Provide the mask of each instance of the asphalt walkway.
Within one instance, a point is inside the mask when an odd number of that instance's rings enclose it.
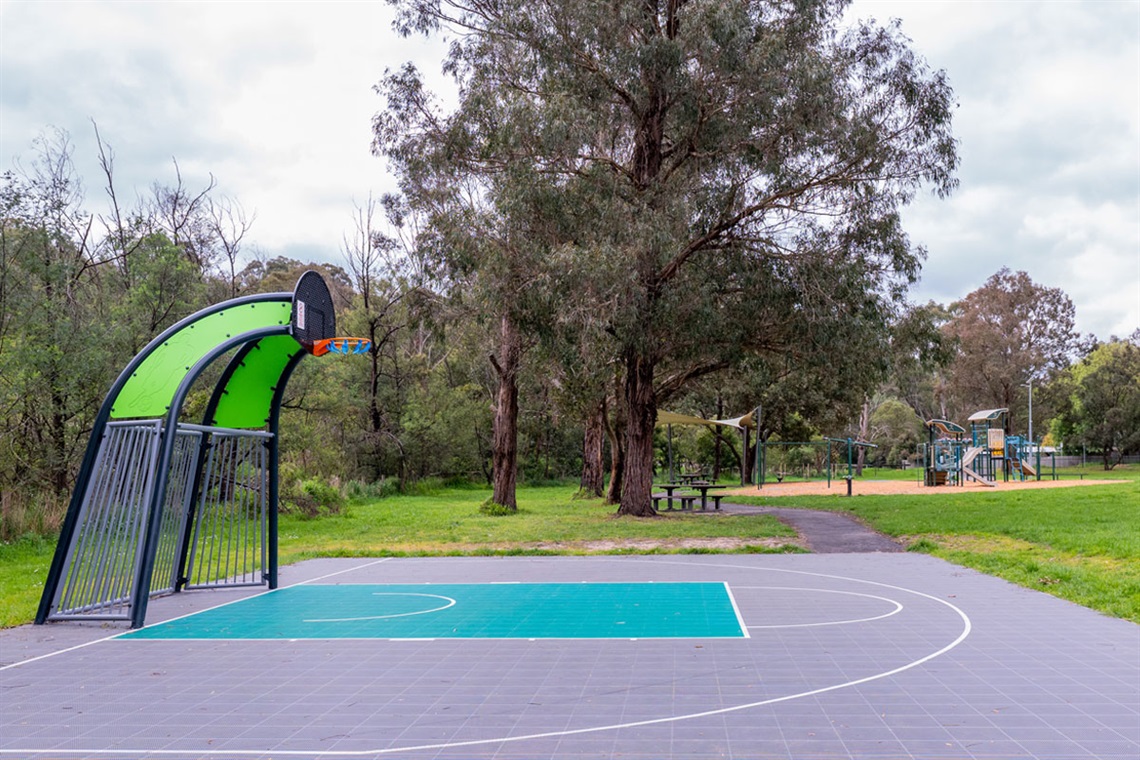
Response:
[[[797,531],[811,552],[820,554],[835,553],[900,552],[906,550],[894,540],[869,528],[850,516],[824,510],[796,509],[730,504],[722,504],[722,511],[737,514],[771,514]]]

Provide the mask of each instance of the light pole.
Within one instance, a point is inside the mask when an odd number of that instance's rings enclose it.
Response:
[[[1030,443],[1031,448],[1034,444],[1033,431],[1033,421],[1032,400],[1033,396],[1032,391],[1032,379],[1030,379],[1028,383],[1024,384],[1028,387],[1028,436]]]

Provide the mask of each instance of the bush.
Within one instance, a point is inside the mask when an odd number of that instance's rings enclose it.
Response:
[[[382,478],[378,481],[369,483],[361,481],[349,481],[344,488],[345,497],[350,500],[376,500],[400,495],[399,481],[392,478]]]
[[[404,494],[415,496],[429,496],[438,494],[446,488],[443,479],[435,476],[430,476],[406,484],[404,490]]]
[[[496,503],[490,497],[481,504],[478,511],[483,515],[496,517],[513,515],[518,514],[518,510],[501,504]]]
[[[313,518],[337,514],[341,511],[345,500],[337,487],[316,477],[294,482],[280,498],[281,511],[285,513],[294,513],[306,518]]]
[[[54,537],[59,533],[68,505],[68,499],[45,491],[38,493],[29,494],[12,489],[0,491],[0,541],[10,541],[28,536],[35,537]]]

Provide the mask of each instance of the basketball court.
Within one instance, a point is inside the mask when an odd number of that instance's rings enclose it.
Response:
[[[318,559],[280,569],[282,588],[271,592],[236,589],[194,591],[153,600],[145,628],[67,622],[0,631],[0,758],[266,758],[315,757],[479,758],[1134,758],[1140,754],[1140,627],[927,556],[911,554],[608,556],[604,557]]]

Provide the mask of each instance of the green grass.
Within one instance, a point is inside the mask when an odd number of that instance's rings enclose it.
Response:
[[[740,502],[849,512],[879,531],[904,540],[913,548],[1113,615],[1140,623],[1140,467],[1111,470],[1084,469],[1086,479],[1123,480],[1120,484],[1038,490],[956,493],[954,488],[932,489],[930,494],[881,496],[859,495],[849,499],[843,496],[741,497]],[[1080,474],[1076,471],[1065,471],[1066,478]]]
[[[1140,622],[1140,466],[1107,472],[1088,467],[1085,478],[1126,480],[1120,484],[1046,490],[956,493],[952,487],[917,496],[870,496],[762,497],[733,497],[736,501],[849,512],[882,532],[901,538],[912,548],[1136,622]],[[613,508],[595,500],[574,500],[572,486],[520,488],[518,514],[492,517],[479,511],[489,492],[482,489],[449,488],[430,493],[350,503],[342,514],[316,519],[282,516],[279,533],[282,564],[319,556],[417,556],[620,553],[707,552],[714,549],[682,546],[683,539],[735,538],[743,545],[737,551],[795,551],[794,545],[778,548],[793,532],[767,516],[672,514],[662,518],[642,519],[615,518]],[[14,626],[32,620],[54,548],[53,540],[27,539],[0,545],[0,626]],[[644,541],[668,542],[669,547],[650,547]],[[1078,477],[1082,471],[1071,470],[1064,477]],[[867,470],[864,479],[882,479]]]
[[[769,516],[675,514],[652,519],[621,519],[614,517],[614,508],[596,500],[573,499],[573,486],[520,488],[518,513],[507,516],[487,516],[479,509],[490,493],[484,489],[449,488],[430,493],[350,503],[340,514],[313,519],[283,514],[279,524],[279,555],[282,565],[314,557],[372,556],[422,556],[619,553],[709,552],[713,549],[698,547],[659,548],[629,542],[659,541],[677,543],[687,539],[738,538],[738,552],[801,551],[793,542],[795,532]],[[32,622],[54,549],[54,540],[27,539],[0,545],[0,628]]]
[[[31,622],[35,613],[55,548],[55,540],[38,538],[25,538],[10,542],[0,542],[0,628]]]
[[[342,556],[537,554],[634,553],[663,550],[596,546],[596,542],[673,541],[688,539],[732,538],[757,542],[750,551],[760,551],[765,538],[794,538],[794,531],[768,516],[676,514],[646,519],[616,518],[615,509],[599,500],[573,499],[573,487],[520,488],[518,513],[505,516],[486,515],[479,508],[489,494],[481,489],[447,489],[431,495],[394,497],[350,505],[342,514],[313,521],[283,516],[279,529],[282,563],[315,557]]]

